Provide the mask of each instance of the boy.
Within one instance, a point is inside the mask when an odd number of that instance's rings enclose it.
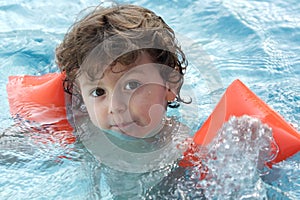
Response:
[[[64,82],[65,91],[70,94],[69,102],[73,119],[72,121],[82,142],[104,166],[102,172],[112,195],[117,198],[135,198],[145,195],[150,188],[157,184],[172,171],[178,167],[176,163],[188,145],[184,142],[188,136],[189,129],[180,123],[173,117],[166,117],[167,107],[177,108],[180,102],[184,102],[180,95],[180,90],[183,83],[183,76],[187,66],[187,62],[184,54],[176,42],[174,31],[158,16],[150,10],[135,5],[123,5],[107,8],[97,7],[95,10],[73,25],[61,44],[57,47],[56,52],[57,63],[61,71],[66,73],[66,78]]]

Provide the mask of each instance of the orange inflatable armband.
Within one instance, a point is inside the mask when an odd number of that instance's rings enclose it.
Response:
[[[10,112],[13,118],[15,118],[28,121],[30,123],[34,123],[41,124],[42,127],[51,125],[56,132],[61,134],[56,134],[58,140],[65,140],[61,142],[73,143],[76,140],[72,133],[73,129],[67,120],[64,91],[63,86],[64,74],[58,73],[52,73],[41,76],[10,76],[7,86],[7,91],[10,108]]]
[[[300,151],[300,133],[283,119],[280,115],[273,110],[264,102],[257,96],[239,80],[235,80],[227,89],[225,93],[211,114],[200,129],[195,133],[194,137],[194,141],[196,145],[205,145],[210,143],[224,123],[228,121],[231,116],[235,116],[238,117],[243,115],[247,115],[258,118],[264,123],[271,127],[273,136],[279,148],[279,152],[275,159],[267,165],[271,165],[279,162],[295,154]]]
[[[279,148],[279,152],[276,158],[268,164],[273,164],[282,161],[300,151],[300,133],[290,125],[277,113],[258,97],[240,81],[236,80],[229,86],[214,110],[199,130],[195,133],[194,140],[195,145],[205,145],[210,143],[224,123],[228,121],[231,116],[238,116],[247,115],[258,118],[264,123],[268,124],[272,128],[273,136]],[[10,107],[10,111],[13,117],[22,119],[37,123],[54,125],[59,132],[63,133],[61,140],[71,143],[76,140],[72,133],[73,129],[67,119],[66,112],[64,91],[62,85],[65,75],[53,73],[40,76],[15,76],[9,77],[9,82],[7,85],[7,90]],[[189,164],[183,162],[198,159],[191,155],[193,147],[185,153],[185,158],[183,159],[182,166],[189,166]]]

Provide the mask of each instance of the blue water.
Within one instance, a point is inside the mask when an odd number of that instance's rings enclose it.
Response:
[[[298,130],[300,129],[300,3],[296,0],[257,1],[223,0],[205,0],[169,1],[165,0],[157,1],[144,0],[136,2],[128,0],[121,2],[137,4],[151,9],[163,17],[168,24],[175,30],[189,59],[190,67],[187,72],[185,86],[187,92],[193,99],[193,105],[180,107],[179,114],[184,122],[194,130],[198,129],[210,113],[227,86],[234,80],[239,78],[260,97],[279,113]],[[32,141],[32,133],[14,127],[15,132],[23,132],[22,136],[15,136],[6,141],[1,140],[0,159],[0,199],[98,199],[99,189],[103,193],[107,192],[107,199],[111,198],[103,181],[98,175],[99,171],[99,164],[89,152],[80,144],[75,144],[63,146],[51,143],[43,144]],[[6,91],[7,76],[26,74],[37,75],[57,71],[54,61],[54,49],[59,44],[68,28],[74,21],[79,11],[87,7],[97,5],[100,1],[92,0],[68,0],[58,1],[22,0],[0,0],[0,117],[0,134],[13,125],[9,112]],[[300,155],[299,153],[286,161],[275,165],[269,174],[259,186],[265,188],[268,199],[300,199]],[[257,200],[264,197],[258,195]]]

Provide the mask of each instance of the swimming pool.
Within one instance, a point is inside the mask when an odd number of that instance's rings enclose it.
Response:
[[[224,89],[236,78],[240,79],[273,108],[279,112],[289,122],[299,130],[300,126],[300,64],[299,60],[300,48],[300,15],[300,5],[297,0],[257,1],[219,0],[177,1],[144,1],[135,2],[151,9],[163,17],[177,33],[182,44],[187,53],[191,67],[186,75],[186,87],[193,91],[193,106],[181,110],[183,121],[196,131],[212,110]],[[99,176],[99,165],[81,144],[63,146],[51,143],[37,144],[27,136],[31,134],[23,130],[26,134],[22,137],[13,137],[13,141],[1,142],[6,144],[0,151],[0,199],[98,199],[99,190],[107,193],[107,199],[110,199],[109,192],[105,186],[105,180]],[[59,1],[15,0],[15,1],[0,1],[0,88],[1,101],[0,126],[1,133],[13,123],[10,118],[5,87],[8,75],[29,74],[37,75],[57,71],[54,61],[54,50],[80,10],[89,6],[97,5],[99,1],[88,0],[74,1],[69,0]],[[269,199],[300,199],[300,153],[286,161],[274,166],[270,176],[260,185],[266,192]],[[197,68],[206,64],[216,73],[203,75]],[[136,1],[121,1],[129,4]],[[258,195],[257,200],[264,197]]]

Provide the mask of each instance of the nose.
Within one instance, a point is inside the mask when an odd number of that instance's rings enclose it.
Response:
[[[109,112],[111,114],[116,113],[120,113],[124,112],[127,108],[127,106],[125,98],[119,95],[114,94],[110,99]]]

